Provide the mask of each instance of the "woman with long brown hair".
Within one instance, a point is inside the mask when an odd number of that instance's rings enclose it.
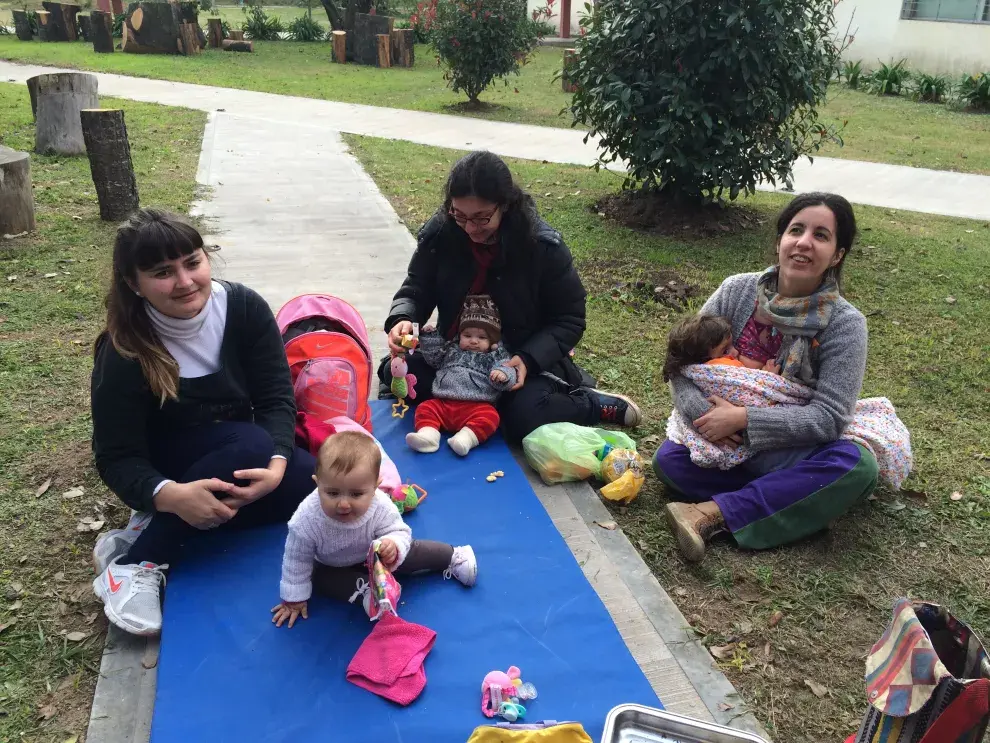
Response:
[[[106,533],[94,548],[95,594],[103,600],[109,621],[132,634],[156,634],[161,628],[160,588],[164,570],[182,556],[182,550],[215,528],[239,528],[286,521],[311,489],[315,462],[309,453],[294,447],[295,403],[282,340],[270,308],[258,294],[243,285],[213,280],[209,252],[197,230],[171,213],[142,208],[118,229],[113,254],[112,283],[106,300],[107,326],[96,342],[91,388],[94,457],[105,485],[135,511],[127,528]]]

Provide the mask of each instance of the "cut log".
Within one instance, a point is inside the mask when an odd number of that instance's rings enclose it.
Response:
[[[347,58],[347,31],[332,31],[332,44],[333,60],[338,63],[345,63]]]
[[[26,10],[13,9],[12,12],[15,28],[15,32],[18,39],[22,41],[29,41],[33,40],[33,33],[29,17]]]
[[[125,32],[121,49],[126,53],[179,54],[180,18],[178,3],[148,1],[130,3],[124,25]]]
[[[96,11],[91,11],[91,17],[90,32],[95,52],[102,53],[114,53],[115,43],[112,34],[113,20],[113,16],[110,12]]]
[[[415,33],[413,29],[393,29],[391,36],[391,65],[410,68],[414,66],[415,58],[414,53]]]
[[[377,36],[377,66],[381,68],[386,68],[391,67],[391,34],[381,34]]]
[[[37,120],[37,94],[39,75],[26,79],[26,84],[28,88],[32,112],[33,120]]]
[[[228,38],[232,40],[240,41],[244,40],[244,30],[231,30],[229,33]]]
[[[122,221],[139,207],[138,191],[130,153],[123,111],[110,109],[85,109],[80,112],[80,119],[93,180],[97,192],[101,218],[106,221]]]
[[[197,2],[184,1],[179,3],[179,20],[180,24],[193,24],[194,28],[193,31],[198,43],[199,49],[205,49],[207,45],[207,39],[200,25],[198,16],[199,6]]]
[[[91,14],[79,14],[77,18],[80,33],[83,40],[87,42],[92,42],[91,23],[92,19]]]
[[[74,41],[78,40],[77,27],[77,15],[80,10],[80,6],[75,4],[52,2],[46,1],[41,4],[50,15],[49,20],[48,41]]]
[[[253,42],[248,40],[243,40],[225,39],[221,44],[223,51],[244,52],[253,52]]]
[[[98,107],[97,89],[98,85],[96,76],[89,74],[64,72],[37,76],[36,152],[43,154],[77,155],[84,154],[86,150],[80,122],[80,110]]]
[[[180,32],[178,41],[179,51],[182,55],[189,56],[199,54],[201,50],[199,39],[197,32],[198,25],[190,23],[181,23],[179,29]]]
[[[209,34],[209,46],[212,48],[220,48],[221,44],[225,37],[223,30],[221,18],[208,18]]]
[[[33,231],[35,227],[34,207],[29,155],[0,145],[0,235],[13,235]]]
[[[35,15],[37,23],[39,40],[43,42],[49,41],[49,27],[50,15],[48,11],[35,11]]]
[[[394,19],[390,17],[360,13],[356,13],[353,35],[352,53],[354,61],[358,63],[373,66],[378,65],[379,61],[378,46],[378,35],[385,35],[390,37],[393,29]]]
[[[575,48],[564,49],[563,57],[562,76],[561,75],[562,88],[564,92],[569,93],[577,92],[577,85],[571,79],[571,70],[578,60],[578,52]]]

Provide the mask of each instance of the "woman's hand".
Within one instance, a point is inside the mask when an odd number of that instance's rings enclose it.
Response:
[[[405,353],[407,349],[401,346],[401,341],[403,336],[412,334],[414,329],[412,321],[400,321],[394,325],[388,334],[388,341],[389,347],[393,355]]]
[[[717,396],[712,396],[707,399],[715,406],[702,416],[693,422],[695,427],[708,442],[718,442],[731,436],[746,428],[748,421],[746,408],[734,405]]]
[[[515,369],[517,377],[516,383],[511,387],[509,391],[515,391],[523,387],[525,383],[528,371],[525,363],[521,357],[517,355],[511,358],[507,365],[510,367]]]
[[[290,630],[301,614],[303,619],[308,619],[308,604],[306,600],[301,602],[282,602],[271,609],[271,613],[273,614],[272,621],[277,627],[281,627],[288,620],[288,627]]]
[[[167,483],[154,498],[156,510],[177,515],[185,522],[199,529],[208,529],[216,527],[228,521],[237,514],[237,504],[218,499],[215,494],[220,493],[229,493],[234,486],[216,478],[185,483]]]
[[[234,471],[233,476],[238,479],[252,481],[249,486],[231,486],[229,492],[238,507],[247,505],[271,493],[280,483],[284,474],[287,464],[285,459],[279,457],[270,459],[269,467]]]

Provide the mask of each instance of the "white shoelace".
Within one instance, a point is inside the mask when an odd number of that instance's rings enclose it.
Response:
[[[367,581],[363,578],[358,578],[356,584],[356,589],[349,599],[349,603],[353,603],[370,591]]]
[[[168,563],[151,568],[143,567],[134,572],[131,578],[133,593],[137,594],[142,593],[158,593],[160,584],[166,584],[166,577],[163,571],[169,568]]]

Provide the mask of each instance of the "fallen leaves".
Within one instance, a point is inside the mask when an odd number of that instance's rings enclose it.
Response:
[[[614,521],[600,521],[595,520],[594,524],[604,529],[611,531],[617,529],[618,524]]]
[[[80,631],[75,631],[69,633],[65,635],[65,639],[69,642],[80,642],[86,639],[89,635],[89,633]]]
[[[49,477],[36,489],[35,493],[35,497],[39,498],[47,492],[51,486],[53,481],[51,477]]]
[[[709,651],[713,657],[719,660],[730,660],[733,656],[736,648],[738,644],[733,642],[720,646],[709,646]]]
[[[805,678],[804,683],[817,698],[824,698],[828,693],[828,689],[814,681]]]
[[[80,520],[76,527],[77,532],[86,532],[90,531],[95,532],[101,530],[105,524],[104,519],[95,519],[89,516],[80,517]]]
[[[949,296],[945,298],[945,302],[949,304],[954,304],[958,301],[957,300],[954,296]]]
[[[8,621],[4,623],[0,623],[0,634],[11,627],[16,624],[17,620],[12,618]]]
[[[768,627],[772,628],[777,626],[784,617],[783,611],[777,610],[771,615],[768,621]]]
[[[949,497],[951,501],[957,502],[963,499],[963,493],[959,491],[954,491]]]
[[[85,493],[85,489],[81,486],[78,486],[71,488],[62,494],[63,499],[72,499],[81,497]]]
[[[50,719],[56,715],[57,711],[53,705],[49,704],[44,706],[39,709],[38,718],[41,720],[46,721]]]

